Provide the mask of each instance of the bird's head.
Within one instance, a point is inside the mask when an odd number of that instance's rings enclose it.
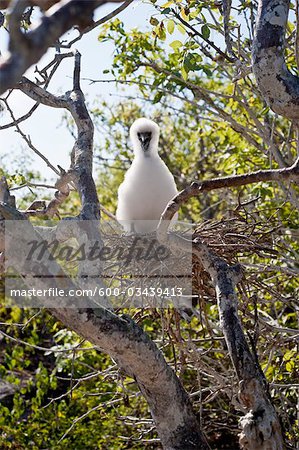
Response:
[[[156,123],[151,120],[144,118],[138,118],[133,124],[130,129],[130,135],[134,150],[136,156],[144,155],[145,156],[155,156],[158,152],[159,131],[160,131],[159,127]]]

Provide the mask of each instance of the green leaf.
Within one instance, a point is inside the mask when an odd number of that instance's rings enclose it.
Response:
[[[189,53],[185,56],[184,61],[184,66],[187,71],[193,71],[200,70],[202,67],[198,62],[202,61],[201,56],[195,53]]]
[[[181,14],[182,18],[186,21],[189,21],[189,13],[187,8],[181,8]]]
[[[207,67],[203,67],[203,70],[208,77],[212,77],[212,75],[213,75],[211,70]]]
[[[186,35],[186,31],[183,25],[179,24],[178,23],[177,29],[178,27],[179,32],[184,35],[185,33]]]
[[[150,19],[150,24],[154,26],[156,26],[160,23],[159,22],[156,18],[152,16]]]
[[[161,8],[166,8],[170,6],[174,3],[176,2],[173,1],[169,1],[167,2],[161,6],[163,7]]]
[[[163,91],[162,93],[161,91],[157,93],[154,98],[153,101],[154,104],[159,102],[163,96]]]
[[[182,42],[178,40],[174,40],[170,45],[174,50],[177,50],[184,45],[183,44]]]
[[[288,361],[286,364],[286,368],[287,372],[291,373],[293,370],[295,366],[295,364],[293,360],[292,361]]]
[[[290,360],[294,357],[296,352],[294,350],[290,350],[286,352],[285,353],[283,357],[283,360],[286,361]]]
[[[184,67],[182,67],[181,74],[182,72],[182,76],[184,80],[187,80],[188,76],[188,73]]]
[[[204,24],[201,29],[201,33],[202,33],[204,39],[209,39],[210,35],[210,30],[208,26],[206,25],[208,24]]]
[[[174,32],[175,25],[173,20],[169,20],[167,24],[167,29],[170,35],[171,34]]]
[[[192,60],[191,59],[190,54],[188,54],[184,59],[183,63],[184,67],[187,72],[191,70],[193,70]]]

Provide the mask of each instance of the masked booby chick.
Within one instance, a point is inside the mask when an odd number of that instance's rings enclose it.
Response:
[[[173,176],[163,161],[158,154],[159,126],[151,120],[144,118],[139,118],[133,124],[130,129],[130,136],[134,152],[134,158],[132,163],[125,175],[125,179],[118,189],[118,205],[116,215],[117,220],[120,222],[126,232],[145,233],[149,233],[155,231],[162,213],[168,203],[178,193]],[[172,221],[172,223],[178,219],[176,214]]]

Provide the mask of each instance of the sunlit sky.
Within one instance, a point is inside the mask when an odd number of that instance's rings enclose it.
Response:
[[[75,140],[60,122],[64,111],[40,105],[31,118],[21,123],[20,127],[25,134],[30,136],[32,142],[49,160],[55,166],[59,165],[66,169],[69,167],[69,155]],[[100,29],[94,29],[74,45],[82,53],[81,74],[82,78],[101,79],[106,78],[102,71],[110,67],[113,55],[113,46],[110,42],[99,43],[97,39]],[[25,152],[31,155],[32,159],[31,168],[37,170],[49,181],[55,180],[55,175],[40,158],[33,153],[15,130],[12,128],[0,131],[0,156],[6,167],[13,170],[15,161]],[[119,14],[119,18],[124,21],[127,30],[137,26],[141,29],[147,29],[153,9],[151,5],[142,4],[138,1],[134,1],[129,7]],[[72,88],[73,58],[66,58],[61,64],[50,84],[48,90],[54,94],[60,94]],[[87,81],[82,81],[81,87],[91,105],[97,96],[111,100],[117,98],[117,91],[113,84],[91,84]],[[10,98],[10,104],[17,118],[26,113],[34,103],[25,95],[16,90]],[[118,4],[109,3],[96,10],[95,21],[117,8]],[[3,54],[7,46],[7,32],[2,28],[0,32],[0,49]],[[38,64],[39,69],[43,67],[52,59],[54,53],[51,49]],[[9,114],[5,113],[0,118],[1,125],[11,122]],[[34,69],[30,68],[25,75],[34,80]]]

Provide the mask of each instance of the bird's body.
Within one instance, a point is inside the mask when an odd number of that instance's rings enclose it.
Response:
[[[169,201],[177,194],[177,190],[173,176],[163,161],[158,154],[159,127],[153,121],[143,118],[135,121],[130,130],[130,134],[133,145],[135,156],[131,166],[126,173],[125,178],[118,191],[118,205],[116,215],[117,218],[124,228],[126,232],[148,233],[154,231],[157,227],[161,215]]]

